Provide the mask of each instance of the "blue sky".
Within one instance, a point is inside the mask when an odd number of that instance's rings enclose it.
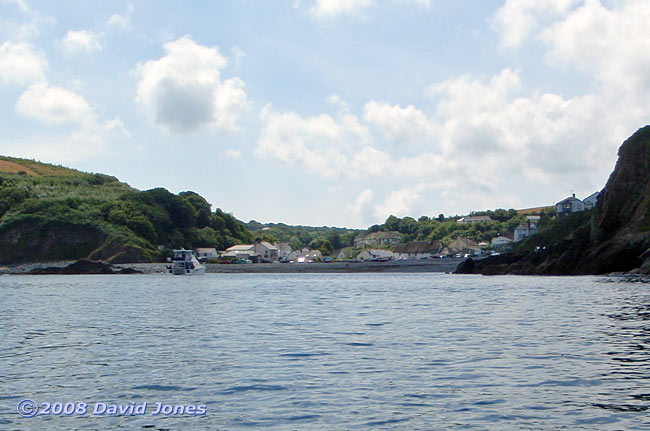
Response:
[[[645,0],[464,0],[237,0],[208,2],[136,1],[132,2],[0,0],[0,154],[31,158],[84,170],[112,174],[138,188],[164,187],[174,192],[192,190],[241,219],[295,224],[363,227],[382,222],[387,216],[460,215],[474,210],[552,205],[573,191],[582,198],[603,187],[615,164],[617,147],[634,131],[648,123],[650,87],[650,4]]]

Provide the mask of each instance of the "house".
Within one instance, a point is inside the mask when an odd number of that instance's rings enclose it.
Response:
[[[288,260],[293,261],[300,263],[308,262],[312,262],[316,260],[320,260],[322,257],[322,253],[318,250],[312,250],[305,246],[302,250],[298,251],[292,251],[287,258]]]
[[[237,259],[243,259],[250,260],[254,262],[260,262],[260,256],[256,253],[254,244],[245,244],[241,245],[235,245],[228,248],[222,256]]]
[[[291,246],[288,243],[284,242],[280,242],[273,245],[278,249],[278,259],[281,260],[287,260],[287,259],[289,255],[293,250]]]
[[[199,260],[214,259],[219,257],[219,255],[216,250],[215,248],[197,248],[194,250],[196,255]]]
[[[492,238],[491,243],[491,247],[494,249],[500,249],[505,247],[511,243],[513,242],[510,238],[503,236],[499,236],[497,237]]]
[[[458,237],[458,238],[450,243],[448,249],[449,249],[448,253],[454,254],[458,254],[474,256],[478,256],[482,254],[482,251],[477,243],[467,238]]]
[[[525,238],[538,232],[538,228],[537,228],[536,224],[528,220],[527,223],[523,223],[516,227],[514,231],[514,242],[520,242]]]
[[[388,260],[393,258],[394,253],[389,250],[373,249],[369,249],[363,251],[357,255],[357,259],[369,261],[370,260]]]
[[[584,211],[585,210],[585,206],[584,202],[576,198],[575,193],[570,197],[566,198],[555,205],[558,218],[566,217],[568,215],[572,213]]]
[[[590,195],[583,200],[584,206],[585,204],[585,209],[590,209],[594,208],[597,202],[600,192],[594,192],[594,193]]]
[[[401,243],[395,246],[394,253],[394,258],[409,259],[419,259],[431,257],[441,251],[443,247],[440,241],[429,242],[417,241],[410,241],[405,243]]]
[[[269,243],[265,241],[256,241],[253,246],[255,251],[257,255],[259,255],[262,262],[272,262],[278,260],[278,252],[279,252],[278,248]]]
[[[253,244],[235,245],[227,249],[223,256],[239,259],[247,259],[253,261],[254,263],[271,262],[278,259],[278,248],[265,241],[257,241]]]
[[[457,223],[462,224],[467,224],[485,222],[489,222],[494,221],[488,216],[466,216],[468,217],[463,217],[457,220]]]
[[[363,234],[357,236],[354,241],[354,246],[360,248],[375,246],[389,246],[399,244],[401,240],[402,235],[398,232],[385,232],[381,231],[379,232],[373,232],[365,235]]]
[[[335,260],[342,260],[346,259],[346,255],[344,249],[337,249],[332,252],[331,257]]]

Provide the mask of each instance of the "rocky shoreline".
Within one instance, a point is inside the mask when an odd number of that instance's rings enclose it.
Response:
[[[433,272],[442,273],[453,272],[463,259],[459,258],[445,259],[404,260],[381,262],[341,262],[321,263],[287,264],[233,264],[229,265],[217,264],[206,264],[206,273],[353,273],[361,273],[365,272],[384,273]],[[77,272],[73,271],[77,262],[70,261],[35,263],[0,266],[0,274],[95,274],[128,273],[165,274],[167,263],[128,263],[116,265],[101,263],[105,267],[95,266],[87,266],[88,272]]]

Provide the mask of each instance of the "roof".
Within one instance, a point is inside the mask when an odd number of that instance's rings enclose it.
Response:
[[[268,242],[264,241],[262,241],[259,243],[270,250],[278,250],[278,248]]]
[[[480,216],[470,216],[464,217],[458,220],[457,219],[457,223],[465,223],[484,222],[488,222],[493,221],[491,217],[489,216],[484,215]]]
[[[215,252],[216,254],[216,249],[214,248],[197,248],[194,250],[200,253],[201,252]]]
[[[452,241],[449,245],[450,248],[453,248],[457,250],[461,250],[467,248],[473,248],[478,247],[477,243],[467,238],[463,238],[459,237],[456,240]]]
[[[254,247],[254,245],[249,244],[246,244],[242,245],[234,245],[225,250],[229,252],[232,251],[247,251]]]
[[[439,251],[442,247],[442,243],[439,241],[435,241],[431,243],[422,241],[408,241],[410,242],[402,243],[396,245],[394,253],[435,253]]]
[[[573,196],[571,196],[564,199],[556,204],[557,205],[561,204],[575,201],[582,202],[582,201],[578,199]]]
[[[596,191],[584,199],[583,201],[594,199],[597,199],[599,197],[600,193],[601,192]]]

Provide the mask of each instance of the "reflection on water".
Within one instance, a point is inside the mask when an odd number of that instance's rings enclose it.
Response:
[[[0,429],[88,430],[93,429],[256,429],[285,430],[379,429],[384,430],[527,429],[616,430],[649,429],[650,384],[650,285],[609,282],[593,277],[490,277],[431,274],[331,274],[225,275],[209,274],[204,277],[138,276],[30,276],[0,277],[0,420]],[[55,415],[21,418],[16,412],[17,403],[25,397],[40,402],[73,402],[150,405],[147,415],[136,416]],[[157,403],[208,406],[205,416],[150,415]]]

